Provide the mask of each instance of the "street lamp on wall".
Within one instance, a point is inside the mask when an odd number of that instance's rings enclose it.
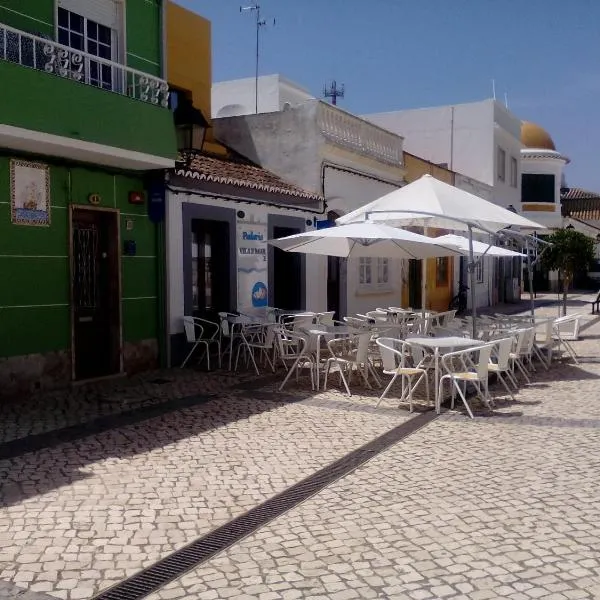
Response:
[[[176,130],[177,142],[177,147],[182,156],[184,161],[189,164],[194,155],[202,151],[209,124],[202,114],[202,112],[194,107],[191,101],[187,96],[181,95],[179,99],[177,107],[174,112],[174,121]]]

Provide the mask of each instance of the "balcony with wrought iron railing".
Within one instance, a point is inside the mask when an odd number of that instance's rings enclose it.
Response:
[[[114,62],[57,43],[52,40],[27,33],[0,23],[0,60],[14,63],[79,83],[122,95],[132,99],[166,108],[168,104],[169,93],[167,81]]]
[[[403,141],[402,137],[330,104],[320,101],[319,103],[317,120],[319,129],[322,135],[331,143],[338,146],[375,159],[390,165],[399,167],[403,165]]]

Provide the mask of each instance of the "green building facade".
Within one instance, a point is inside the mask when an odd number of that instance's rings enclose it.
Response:
[[[162,0],[0,0],[0,265],[0,393],[17,393],[148,368],[157,364],[160,347],[164,258],[160,211],[149,216],[149,187],[174,165],[176,146],[172,114],[168,107],[168,89],[163,74],[164,9]]]

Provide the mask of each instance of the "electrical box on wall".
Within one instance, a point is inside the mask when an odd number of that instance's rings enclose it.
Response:
[[[129,256],[135,256],[137,251],[136,244],[135,240],[124,240],[123,247],[123,251],[124,255]]]

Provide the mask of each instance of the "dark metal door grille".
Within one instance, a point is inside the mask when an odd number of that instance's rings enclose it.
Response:
[[[345,456],[242,515],[211,532],[120,583],[98,594],[93,600],[139,600],[200,565],[314,495],[336,480],[350,473],[375,456],[431,422],[438,417],[434,410],[420,414]]]
[[[96,225],[90,225],[88,226],[77,226],[73,232],[74,276],[74,287],[76,307],[82,309],[93,309],[97,307],[98,277],[97,259],[99,234]]]

